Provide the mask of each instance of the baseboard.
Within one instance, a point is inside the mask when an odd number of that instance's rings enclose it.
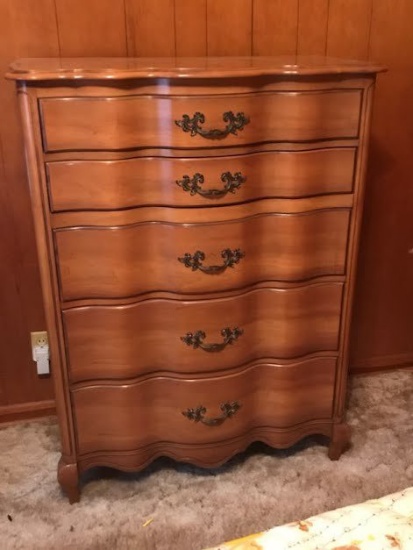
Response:
[[[413,353],[404,353],[406,354],[385,355],[387,356],[373,357],[365,360],[357,361],[350,365],[350,373],[353,374],[377,372],[378,371],[393,370],[399,368],[404,368],[413,367]]]
[[[55,401],[53,400],[47,400],[47,401],[23,403],[24,404],[17,404],[6,406],[0,406],[0,423],[27,419],[44,416],[52,415],[56,414]]]

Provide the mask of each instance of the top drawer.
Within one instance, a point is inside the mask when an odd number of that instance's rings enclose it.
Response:
[[[146,147],[175,147],[179,148],[225,146],[233,146],[274,141],[306,141],[339,138],[354,138],[358,136],[361,99],[361,90],[335,90],[308,92],[286,92],[205,96],[162,96],[134,95],[118,97],[89,97],[49,98],[40,100],[40,112],[45,152],[77,150],[123,150]]]

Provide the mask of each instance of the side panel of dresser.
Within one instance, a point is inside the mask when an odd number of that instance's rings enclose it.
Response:
[[[342,320],[340,340],[340,348],[335,389],[334,408],[334,420],[329,455],[331,459],[339,458],[342,451],[347,445],[350,437],[348,428],[344,421],[346,393],[349,357],[349,342],[357,264],[364,197],[365,193],[365,181],[368,153],[372,106],[375,80],[375,75],[366,84],[363,94],[359,138],[359,146],[355,177],[354,196],[354,203],[348,243],[348,258],[347,279],[344,292],[342,311]]]
[[[65,360],[64,346],[60,310],[58,299],[59,295],[55,268],[53,258],[53,244],[51,239],[50,220],[47,214],[44,177],[41,138],[39,131],[39,124],[36,89],[26,87],[20,84],[18,90],[19,101],[22,117],[25,144],[26,162],[34,221],[36,243],[40,269],[44,307],[48,332],[56,401],[56,406],[59,423],[62,455],[59,462],[58,473],[59,482],[67,488],[68,496],[71,503],[79,500],[78,477],[73,419],[67,380],[67,369],[63,367]]]

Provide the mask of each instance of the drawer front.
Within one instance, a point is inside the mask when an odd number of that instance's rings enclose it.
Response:
[[[133,95],[125,97],[85,98],[56,98],[40,100],[40,110],[44,147],[46,152],[71,150],[122,150],[143,147],[192,147],[233,146],[272,141],[303,141],[336,138],[354,138],[358,136],[361,99],[361,90],[339,90],[335,91],[293,92],[206,96],[157,96]],[[201,113],[204,118],[198,119],[196,113]]]
[[[82,454],[98,451],[129,451],[161,441],[179,444],[206,444],[225,440],[242,435],[254,428],[265,427],[285,428],[307,421],[330,418],[332,413],[335,366],[335,358],[319,358],[287,366],[258,365],[244,369],[234,374],[204,379],[178,379],[171,377],[157,377],[126,385],[99,385],[73,390],[72,395],[77,427],[78,451]]]
[[[61,293],[64,300],[95,298],[118,298],[134,296],[153,291],[167,291],[179,293],[213,292],[241,288],[262,281],[300,281],[327,274],[343,274],[345,270],[346,246],[350,209],[329,209],[296,214],[264,214],[236,221],[211,224],[174,224],[152,222],[114,228],[109,227],[60,229],[55,232]]]
[[[156,157],[100,161],[63,161],[47,163],[50,203],[53,211],[82,210],[107,210],[127,208],[145,205],[178,206],[186,207],[231,204],[265,198],[299,198],[331,193],[347,193],[352,191],[356,148],[339,148],[294,152],[263,152],[240,156],[200,158],[160,158]]]
[[[323,283],[288,289],[258,289],[232,298],[193,301],[157,300],[148,300],[129,306],[101,306],[73,308],[63,312],[69,375],[71,382],[104,379],[127,379],[144,373],[164,371],[187,373],[210,372],[225,368],[232,368],[264,358],[279,359],[290,359],[321,351],[338,352],[340,314],[343,286],[339,283]]]

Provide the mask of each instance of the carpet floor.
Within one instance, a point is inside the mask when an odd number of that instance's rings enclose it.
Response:
[[[123,474],[104,469],[88,474],[83,483],[81,503],[70,506],[57,485],[56,469],[59,453],[58,429],[54,418],[0,426],[0,550],[18,549],[41,550],[57,549],[98,550],[197,550],[237,537],[335,508],[381,496],[413,485],[413,371],[401,371],[353,378],[350,384],[348,419],[353,429],[352,448],[337,462],[331,462],[326,456],[326,447],[315,438],[308,438],[287,451],[273,450],[257,445],[218,469],[209,472],[161,458],[140,474]]]

